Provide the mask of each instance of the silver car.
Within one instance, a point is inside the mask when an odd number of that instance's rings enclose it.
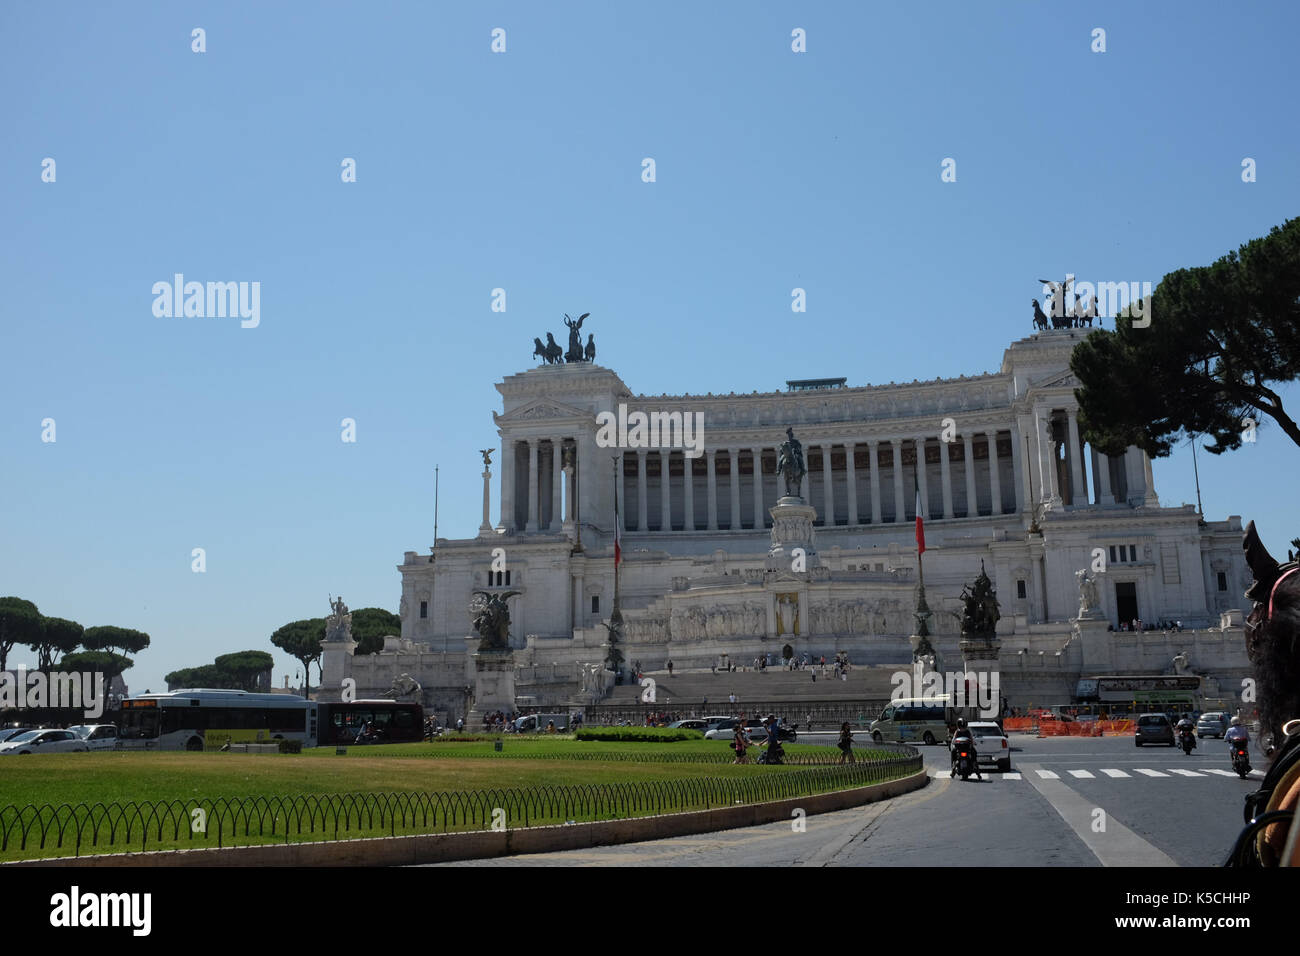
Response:
[[[1197,737],[1210,737],[1223,738],[1229,723],[1229,715],[1223,712],[1208,712],[1201,715],[1197,722],[1195,730]]]
[[[91,751],[116,749],[119,735],[117,726],[112,724],[102,724],[98,725],[80,725],[67,728],[85,741]]]
[[[89,747],[87,743],[71,731],[58,729],[42,729],[27,731],[12,738],[0,746],[0,755],[22,755],[46,753],[81,752],[89,752]]]

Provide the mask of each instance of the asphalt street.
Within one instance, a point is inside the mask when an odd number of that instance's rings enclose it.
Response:
[[[1191,755],[1164,746],[1136,748],[1131,737],[1042,739],[1012,734],[1012,772],[982,769],[983,780],[949,780],[949,759],[945,746],[920,747],[931,780],[922,790],[860,808],[806,817],[802,833],[792,821],[707,834],[584,850],[510,857],[456,864],[486,866],[568,865],[901,866],[1220,866],[1242,826],[1243,797],[1258,787],[1262,774],[1256,769],[1245,781],[1232,774],[1226,743],[1203,739]],[[833,743],[833,735],[800,735],[800,742]],[[1262,759],[1254,752],[1251,763],[1258,766]]]

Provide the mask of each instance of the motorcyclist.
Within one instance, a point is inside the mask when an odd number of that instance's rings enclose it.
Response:
[[[971,758],[971,763],[975,776],[982,781],[982,776],[979,771],[978,762],[978,756],[974,744],[974,738],[964,718],[958,718],[957,727],[951,742],[951,755],[953,775],[956,775],[957,767],[959,740],[964,742],[959,745],[968,747]]]
[[[1190,736],[1193,746],[1196,747],[1195,726],[1191,720],[1190,715],[1185,713],[1176,725],[1176,732],[1180,741],[1180,743],[1184,735]]]
[[[1244,747],[1248,748],[1249,744],[1249,736],[1248,732],[1244,726],[1240,716],[1233,716],[1230,722],[1230,726],[1225,735],[1224,739],[1230,746],[1235,743],[1239,743]]]

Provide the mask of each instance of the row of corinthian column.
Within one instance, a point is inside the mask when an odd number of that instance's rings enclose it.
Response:
[[[956,517],[954,480],[964,480],[966,516],[978,515],[976,448],[987,448],[989,514],[996,516],[1013,511],[1011,502],[1005,503],[997,447],[998,430],[966,433],[949,442],[933,436],[805,444],[809,454],[820,453],[821,477],[820,500],[811,500],[811,475],[806,476],[802,496],[819,510],[824,525],[836,524],[836,477],[831,456],[836,445],[844,449],[843,505],[848,525],[883,524],[881,483],[892,479],[893,507],[890,523],[909,521],[907,504],[915,492],[907,488],[902,461],[904,445],[910,445],[917,459],[912,468],[924,520]],[[1015,513],[1024,511],[1030,502],[1053,505],[1130,504],[1157,506],[1149,458],[1136,447],[1113,461],[1092,448],[1085,454],[1074,409],[1062,414],[1043,406],[1022,421],[1035,431],[1022,436],[1016,428],[1009,430],[1011,474]],[[772,470],[763,475],[762,455],[769,446],[730,446],[705,450],[704,523],[696,513],[693,459],[683,458],[686,469],[677,486],[670,474],[670,461],[681,449],[624,449],[621,455],[636,457],[635,486],[631,486],[620,467],[623,528],[627,531],[650,531],[648,461],[657,455],[660,473],[658,531],[673,530],[673,503],[680,499],[684,530],[738,530],[743,528],[741,454],[751,457],[752,527],[764,527],[765,512],[764,477],[780,483]],[[564,464],[563,449],[567,444],[576,461],[576,447],[572,439],[529,438],[506,442],[501,467],[501,524],[510,531],[558,531],[574,522],[576,511],[574,469]],[[937,441],[941,513],[931,513],[925,449]],[[866,444],[871,517],[866,516],[859,498],[856,451]],[[516,510],[516,485],[522,442],[527,448],[526,520]],[[949,446],[960,440],[964,449],[962,476],[955,476]],[[717,456],[729,461],[727,487],[719,490]],[[893,454],[887,475],[882,476],[880,446],[884,443]],[[728,495],[726,515],[719,505],[719,494]],[[1060,428],[1061,442],[1053,435],[1053,415]],[[1031,481],[1030,457],[1038,482]],[[1112,467],[1120,484],[1112,487]],[[550,508],[543,508],[549,492]]]
[[[625,450],[624,455],[636,455],[635,509],[623,509],[624,531],[650,531],[648,461],[654,456],[659,456],[659,531],[672,530],[673,501],[682,499],[683,530],[740,530],[743,526],[740,466],[742,455],[749,455],[755,471],[751,480],[754,527],[762,527],[765,501],[763,478],[780,479],[772,472],[762,473],[763,446],[705,450],[705,510],[703,526],[696,515],[693,459],[684,458],[685,473],[674,481],[668,470],[674,449]],[[870,489],[870,524],[883,524],[881,493],[880,439],[861,442],[824,443],[814,446],[821,452],[821,501],[809,501],[820,510],[824,524],[835,523],[835,478],[841,473],[832,469],[832,452],[835,445],[843,445],[845,458],[844,475],[848,525],[867,523],[859,507],[856,454],[859,445],[867,445]],[[993,516],[1004,514],[995,432],[964,436],[967,515],[976,514],[976,467],[974,449],[978,440],[990,449],[988,464]],[[900,439],[884,440],[892,448],[893,523],[909,521],[902,455],[905,441],[921,455],[930,438]],[[952,476],[947,443],[939,441],[944,518],[954,518]],[[718,455],[729,461],[727,521],[719,522]],[[921,493],[923,518],[929,518],[927,472],[923,464],[915,472]],[[809,499],[809,477],[805,475],[804,498]]]

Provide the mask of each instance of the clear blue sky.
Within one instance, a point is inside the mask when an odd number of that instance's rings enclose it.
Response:
[[[641,393],[772,390],[789,378],[843,376],[856,385],[995,371],[1007,343],[1028,333],[1036,276],[1158,281],[1170,269],[1206,263],[1300,212],[1294,61],[1300,15],[1291,3],[617,3],[203,4],[122,2],[0,5],[0,288],[0,593],[27,597],[49,615],[146,629],[154,641],[127,676],[133,692],[160,688],[163,674],[233,650],[264,647],[279,624],[325,613],[327,592],[396,611],[402,553],[433,544],[433,470],[441,464],[441,535],[473,536],[480,520],[479,448],[495,445],[496,381],[531,366],[532,337],[562,331],[561,313],[590,312],[601,361]],[[1300,529],[1293,477],[1300,449],[1266,422],[1253,446],[1199,463],[1207,517],[1253,516],[1276,555]],[[261,326],[244,330],[237,319],[155,318],[151,286],[179,272],[196,281],[260,281]],[[1187,451],[1154,466],[1163,504],[1196,501]],[[792,288],[807,289],[807,314],[790,313]],[[342,418],[357,420],[357,443],[340,442]],[[206,548],[207,573],[191,573],[192,548]],[[357,160],[357,183],[339,181],[344,157]],[[957,160],[957,183],[939,181],[944,157]],[[1241,182],[1242,158],[1257,160],[1258,182]],[[489,311],[494,287],[507,290],[507,312]],[[657,183],[641,182],[642,158],[657,161]],[[207,53],[191,52],[192,28],[205,28]],[[807,53],[791,52],[793,28],[807,30]],[[42,419],[56,419],[57,443],[41,442]],[[1090,52],[1093,28],[1106,29],[1106,53]],[[507,53],[490,52],[495,27],[506,29]],[[298,666],[277,652],[276,683]],[[56,183],[41,182],[43,158],[56,160]]]

